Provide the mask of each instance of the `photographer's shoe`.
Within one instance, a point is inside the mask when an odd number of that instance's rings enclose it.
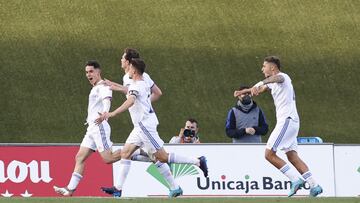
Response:
[[[183,194],[183,191],[180,186],[179,188],[174,190],[170,190],[168,197],[171,198],[173,198],[179,196]]]
[[[207,161],[205,156],[201,156],[200,158],[199,156],[200,163],[199,167],[203,172],[205,177],[208,177],[208,172]]]
[[[117,188],[113,187],[108,188],[104,187],[101,187],[101,190],[106,193],[113,196],[114,197],[121,197],[122,191],[123,190],[118,190]]]
[[[290,197],[296,194],[296,193],[300,188],[304,187],[305,182],[303,181],[305,180],[300,179],[299,180],[291,182],[291,186],[290,191],[288,195],[288,197]]]

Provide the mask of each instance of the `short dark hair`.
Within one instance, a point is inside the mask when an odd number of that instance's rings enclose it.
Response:
[[[124,58],[129,61],[134,58],[140,58],[140,54],[139,53],[136,49],[130,48],[125,48],[124,50],[125,56]]]
[[[280,71],[281,66],[280,62],[280,58],[276,56],[269,56],[265,57],[264,61],[275,64]]]
[[[187,121],[190,121],[192,123],[196,123],[197,127],[199,126],[198,121],[196,119],[192,118],[188,118]]]
[[[146,65],[143,59],[139,58],[132,58],[130,61],[130,63],[136,70],[140,72],[141,76],[145,71]]]
[[[90,60],[86,62],[86,66],[93,66],[95,70],[96,69],[101,69],[100,64],[95,60]]]

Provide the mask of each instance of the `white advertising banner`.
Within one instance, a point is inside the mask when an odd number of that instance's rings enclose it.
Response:
[[[246,145],[224,144],[217,144],[209,145],[202,144],[198,145],[165,145],[166,151],[187,156],[198,157],[203,155],[207,157],[209,170],[209,177],[205,178],[201,170],[196,166],[181,164],[172,164],[171,168],[176,181],[182,188],[184,192],[184,196],[259,196],[286,196],[290,188],[290,183],[286,177],[279,171],[265,160],[264,156],[265,144]],[[132,162],[131,168],[128,176],[123,188],[123,197],[142,197],[167,196],[169,191],[167,183],[157,171],[156,167],[153,164],[141,162]],[[308,165],[314,177],[324,190],[321,196],[335,196],[333,145],[330,144],[312,145],[299,145],[298,152],[303,159]],[[113,164],[114,184],[119,180],[119,162]],[[309,192],[309,188],[306,184],[306,188],[299,190],[297,196],[308,196]],[[281,151],[277,153],[285,159],[285,154]]]
[[[342,197],[343,196],[360,196],[360,146],[339,146],[335,145],[334,148],[335,158],[334,156],[335,162],[336,184],[336,196]]]

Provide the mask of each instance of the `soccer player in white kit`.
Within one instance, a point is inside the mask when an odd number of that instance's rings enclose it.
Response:
[[[121,151],[120,172],[120,177],[118,182],[114,187],[108,188],[102,188],[103,191],[116,197],[120,197],[121,195],[123,185],[125,181],[131,165],[130,155],[137,149],[141,147],[145,149],[150,154],[154,156],[157,160],[155,164],[158,168],[159,171],[170,184],[170,190],[169,197],[174,197],[182,195],[183,191],[175,182],[169,167],[166,163],[184,163],[197,165],[204,172],[204,176],[208,177],[208,171],[205,157],[195,158],[186,157],[172,153],[168,154],[163,147],[164,142],[159,136],[157,130],[158,120],[156,115],[152,108],[150,96],[150,87],[144,80],[142,75],[143,75],[145,68],[145,64],[143,60],[138,58],[135,58],[130,61],[131,67],[130,65],[129,75],[133,81],[128,88],[127,100],[118,108],[112,112],[108,113],[103,113],[95,122],[100,123],[105,120],[129,109],[130,114],[134,127]]]
[[[136,49],[130,48],[125,48],[121,60],[121,68],[124,70],[125,74],[123,77],[123,83],[122,85],[111,81],[109,80],[105,80],[105,83],[110,86],[110,89],[114,91],[119,91],[125,94],[126,95],[128,91],[127,92],[128,87],[132,82],[132,80],[129,75],[130,64],[130,60],[134,58],[140,58],[140,54],[139,53]],[[144,72],[143,75],[143,80],[150,86],[151,94],[151,98],[150,96],[151,102],[157,101],[160,97],[161,97],[162,93],[161,89],[159,88],[146,72]]]
[[[123,84],[122,85],[109,80],[105,79],[105,83],[109,86],[111,90],[115,91],[119,91],[125,94],[126,95],[128,91],[127,91],[129,86],[133,81],[130,77],[128,71],[129,73],[130,67],[130,60],[134,58],[140,58],[140,54],[136,49],[132,48],[125,48],[122,56],[120,61],[121,65],[121,67],[124,71],[125,73],[122,79],[123,80]],[[150,100],[152,102],[156,101],[161,97],[162,93],[161,89],[159,88],[146,72],[144,72],[143,75],[143,79],[147,84],[150,88],[151,92]],[[142,149],[135,151],[137,152],[132,155],[132,160],[139,161],[149,161],[150,159],[149,155]],[[116,151],[115,154],[120,153],[120,151]]]
[[[290,197],[296,194],[297,190],[304,186],[305,180],[311,187],[309,196],[315,197],[324,191],[322,188],[314,179],[308,167],[300,158],[297,153],[297,139],[300,123],[299,117],[297,111],[295,99],[295,94],[290,77],[286,74],[280,71],[280,59],[275,56],[267,56],[264,60],[262,71],[266,79],[259,82],[250,89],[244,90],[251,93],[255,96],[270,89],[276,109],[276,115],[277,123],[268,140],[265,153],[265,158],[291,180],[291,187],[288,196]],[[286,153],[287,158],[302,176],[302,178],[298,177],[297,173],[282,159],[276,155],[277,150],[282,150]],[[234,96],[240,95],[243,91],[235,91]]]
[[[98,112],[108,112],[110,108],[112,95],[112,89],[111,91],[108,85],[107,87],[101,77],[101,69],[100,64],[96,61],[92,60],[87,62],[85,68],[86,76],[92,86],[89,96],[88,111],[88,115],[86,121],[87,126],[87,131],[80,145],[79,151],[77,152],[75,160],[76,160],[74,170],[68,185],[65,187],[60,187],[54,186],[54,190],[59,194],[66,196],[70,196],[72,195],[83,176],[84,169],[86,160],[93,152],[97,150],[105,163],[109,164],[121,159],[120,154],[113,154],[111,150],[113,144],[110,138],[111,129],[107,121],[105,121],[96,126],[95,119],[99,116]]]

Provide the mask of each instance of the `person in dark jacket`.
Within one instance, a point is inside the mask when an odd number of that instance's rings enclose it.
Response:
[[[252,98],[249,93],[245,93],[238,96],[238,99],[236,105],[230,109],[227,116],[226,125],[226,135],[232,139],[233,143],[262,143],[261,136],[266,134],[268,131],[268,125],[266,121],[264,113]],[[249,88],[248,86],[243,85],[238,89],[241,90]]]

